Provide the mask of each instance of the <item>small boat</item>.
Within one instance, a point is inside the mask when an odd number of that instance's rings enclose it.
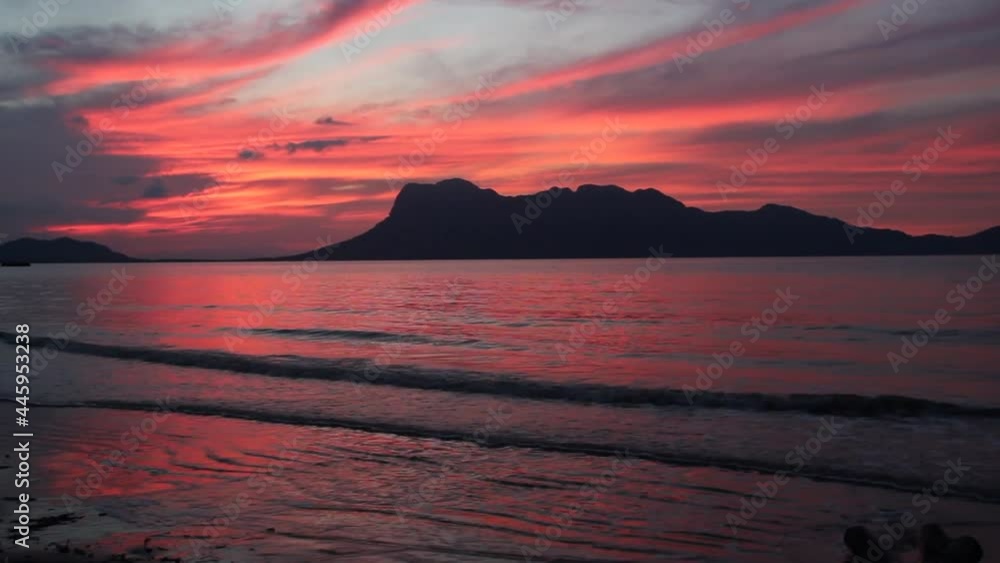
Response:
[[[31,262],[15,261],[8,261],[6,262],[0,262],[0,267],[27,267],[31,266]]]

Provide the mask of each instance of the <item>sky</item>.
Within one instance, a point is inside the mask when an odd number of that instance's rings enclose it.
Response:
[[[504,194],[529,194],[557,185],[614,184],[630,189],[653,187],[692,206],[708,209],[753,209],[776,202],[857,223],[911,232],[966,235],[1000,224],[1000,5],[994,0],[162,0],[0,0],[0,233],[8,236],[69,237],[98,241],[133,256],[210,258],[267,256],[310,250],[318,240],[339,241],[363,232],[385,217],[402,184],[461,177]]]

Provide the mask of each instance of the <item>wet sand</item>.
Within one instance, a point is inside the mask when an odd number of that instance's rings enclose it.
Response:
[[[470,444],[332,428],[310,427],[178,414],[90,491],[78,488],[94,470],[88,460],[101,459],[121,431],[123,411],[92,409],[59,409],[44,413],[51,426],[42,428],[37,458],[44,460],[32,511],[53,518],[49,526],[32,528],[44,556],[34,560],[143,561],[216,559],[225,561],[284,560],[319,561],[342,555],[377,561],[522,561],[526,549],[537,560],[611,561],[652,561],[665,555],[744,563],[841,561],[843,529],[864,523],[875,529],[912,506],[912,493],[795,477],[738,529],[727,528],[727,520],[768,476],[762,473],[634,460],[613,472],[614,457],[571,455],[516,448],[487,449]],[[979,536],[988,555],[1000,549],[996,534],[1000,519],[993,504],[944,497],[922,521],[940,521],[951,534]],[[71,516],[65,516],[63,494],[86,496]],[[590,496],[581,496],[581,485],[601,482]],[[423,501],[413,499],[416,490],[423,490]]]

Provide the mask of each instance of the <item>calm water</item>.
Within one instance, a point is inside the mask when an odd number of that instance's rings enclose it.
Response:
[[[453,561],[564,560],[833,561],[845,526],[893,521],[906,511],[982,536],[1000,524],[995,505],[1000,502],[1000,380],[1000,280],[961,300],[948,292],[980,271],[980,257],[937,258],[656,260],[282,264],[53,265],[0,271],[0,336],[10,342],[15,324],[30,322],[33,346],[32,420],[41,466],[33,488],[53,514],[66,512],[67,497],[80,520],[40,531],[44,543],[70,538],[120,553],[150,538],[158,551],[190,560],[278,561],[282,560]],[[736,526],[728,519],[778,470],[792,475],[762,507]],[[957,460],[970,468],[922,513],[922,495]],[[903,353],[903,345],[940,308],[950,316],[926,345]],[[97,476],[89,460],[114,468]],[[1000,546],[986,536],[987,554]]]

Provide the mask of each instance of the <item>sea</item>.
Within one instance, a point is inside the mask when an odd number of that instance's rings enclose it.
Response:
[[[921,524],[940,523],[949,534],[978,537],[990,561],[1000,550],[1000,280],[993,280],[994,256],[922,257],[685,259],[652,256],[644,259],[489,261],[66,264],[0,269],[0,363],[8,381],[0,386],[3,434],[30,432],[32,547],[79,546],[98,556],[124,554],[191,561],[595,562],[656,561],[795,562],[844,561],[843,532],[848,526],[866,525],[886,548],[906,550]],[[28,424],[16,426],[15,356],[27,351],[31,358]],[[17,443],[4,438],[3,516],[10,524]],[[14,349],[23,330],[30,336],[30,351]]]

